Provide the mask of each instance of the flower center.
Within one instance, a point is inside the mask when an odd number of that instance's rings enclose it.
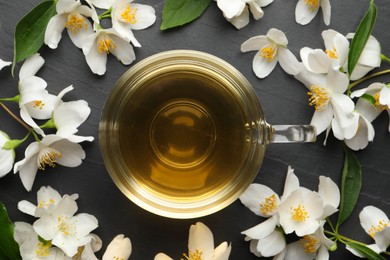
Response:
[[[52,148],[48,148],[48,147],[41,150],[38,157],[38,169],[43,170],[45,170],[46,166],[55,167],[57,160],[58,159],[62,157],[62,154],[58,151]]]
[[[203,258],[202,259],[203,252],[197,249],[194,252],[190,251],[189,251],[188,255],[184,253],[183,256],[185,258],[181,258],[181,260],[202,260]]]
[[[138,10],[138,8],[131,8],[130,4],[128,4],[125,10],[121,13],[121,17],[123,20],[123,21],[131,24],[135,24],[137,23],[136,14]]]
[[[55,204],[55,200],[51,198],[50,199],[47,203],[45,200],[41,200],[38,204],[37,206],[41,208],[45,208],[49,206],[50,205],[51,205]]]
[[[71,33],[75,34],[78,33],[82,28],[87,29],[89,24],[85,23],[85,18],[81,15],[77,13],[73,13],[69,15],[68,18],[67,23],[66,21],[65,26]]]
[[[329,49],[325,51],[327,54],[329,58],[333,59],[337,59],[338,57],[337,51],[335,47],[334,46],[332,50],[329,50]]]
[[[319,1],[321,0],[304,0],[304,3],[308,6],[311,11],[314,11],[318,9],[319,7]]]
[[[303,237],[304,238],[300,240],[300,242],[306,253],[315,253],[317,250],[317,239],[315,237],[308,235],[307,235]]]
[[[35,250],[36,255],[39,257],[46,257],[50,255],[50,249],[52,246],[51,242],[49,241],[48,241],[44,243],[42,242],[38,242],[37,244],[37,248]]]
[[[328,91],[324,88],[316,85],[314,85],[310,87],[310,89],[311,91],[307,93],[309,96],[309,104],[310,106],[314,106],[316,111],[319,111],[325,109],[329,101],[330,96]]]
[[[259,54],[262,58],[266,59],[268,62],[272,62],[277,53],[277,48],[275,44],[272,43],[268,44],[259,50]]]
[[[304,206],[299,204],[296,208],[291,207],[291,211],[292,219],[297,222],[302,222],[306,221],[307,218],[309,218],[308,212],[306,210]]]
[[[102,37],[99,41],[97,47],[98,51],[101,53],[106,52],[108,54],[112,52],[116,47],[116,46],[113,41],[113,40],[108,37]]]
[[[276,210],[277,208],[276,194],[272,194],[272,195],[266,198],[265,199],[263,203],[260,203],[260,211],[265,215],[267,215],[272,212]]]
[[[58,230],[64,234],[66,236],[73,234],[76,230],[75,231],[76,227],[74,226],[69,224],[68,217],[64,216],[60,216],[57,218],[58,224]]]
[[[45,103],[41,100],[36,100],[32,101],[33,103],[33,107],[38,109],[41,110],[42,110],[45,105]]]
[[[374,226],[373,224],[371,227],[368,231],[368,233],[371,237],[375,238],[374,237],[376,233],[381,231],[386,227],[390,225],[390,221],[388,220],[380,220],[378,224],[379,225]]]

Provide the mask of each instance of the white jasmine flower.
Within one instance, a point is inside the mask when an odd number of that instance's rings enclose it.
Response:
[[[332,63],[336,61],[337,66],[342,67],[346,62],[348,57],[349,47],[349,42],[347,38],[343,35],[334,30],[329,29],[322,32],[322,36],[324,41],[325,47],[325,51],[318,49],[312,49],[307,47],[301,48],[300,54],[302,62],[307,70],[311,72],[318,73],[327,73]]]
[[[314,233],[318,229],[320,225],[320,220],[323,214],[323,202],[320,195],[318,193],[311,191],[304,192],[299,189],[294,192],[280,204],[278,212],[279,216],[279,221],[286,234],[294,232],[299,236],[303,236]]]
[[[338,211],[338,209],[340,202],[340,192],[339,188],[329,177],[321,176],[319,178],[319,182],[318,193],[321,197],[323,202],[323,214],[321,218],[324,219]]]
[[[37,206],[28,201],[23,200],[18,203],[18,209],[24,213],[28,214],[32,216],[39,217],[46,213],[50,214],[54,207],[54,206],[58,204],[62,197],[56,190],[49,186],[42,186],[37,193]],[[74,200],[78,199],[78,194],[73,194],[68,197]]]
[[[224,17],[230,22],[238,29],[245,27],[249,22],[249,9],[255,19],[258,20],[263,17],[264,13],[262,8],[272,3],[274,0],[216,0],[219,8],[223,13]]]
[[[389,247],[390,243],[390,221],[387,215],[383,211],[376,207],[372,206],[366,206],[359,215],[361,225],[368,235],[369,235],[374,239],[376,244],[380,250],[380,252],[384,252]]]
[[[8,135],[4,132],[0,131],[0,178],[4,176],[11,171],[14,163],[15,157],[15,152],[13,148],[7,147],[7,143],[11,140]]]
[[[47,135],[39,142],[32,142],[26,149],[24,159],[16,163],[14,167],[14,173],[19,172],[20,177],[25,188],[29,191],[31,190],[36,174],[38,169],[43,170],[48,166],[53,167],[57,164],[69,167],[75,167],[80,165],[85,156],[85,152],[79,144],[72,142],[65,138],[55,135]]]
[[[86,37],[94,32],[91,22],[86,17],[91,17],[95,23],[99,23],[99,19],[95,10],[85,5],[82,5],[79,0],[58,0],[56,7],[57,14],[50,19],[45,32],[44,41],[46,45],[53,49],[57,48],[59,42],[62,36],[62,32],[66,27],[69,36],[72,41],[77,47],[82,48],[82,45]]]
[[[287,245],[286,250],[285,259],[295,259],[306,260],[321,259],[326,260],[324,259],[329,259],[329,254],[328,249],[335,243],[324,235],[324,231],[323,226],[320,226],[314,234],[306,235],[298,241],[291,243]]]
[[[311,121],[312,125],[316,126],[318,136],[321,133],[330,126],[333,120],[336,120],[342,131],[338,136],[345,137],[341,139],[348,139],[354,136],[356,132],[357,124],[354,125],[355,121],[356,121],[352,112],[356,106],[349,96],[345,95],[344,93],[347,89],[349,82],[347,75],[339,71],[337,66],[331,66],[327,74],[326,75],[313,73],[303,68],[300,73],[294,76],[297,79],[303,83],[308,88],[309,104],[315,108],[315,111]]]
[[[139,30],[144,29],[155,23],[156,17],[154,8],[152,6],[133,3],[133,0],[116,0],[113,5],[111,14],[112,16],[112,20],[113,28],[125,39],[132,42],[135,47],[140,47],[139,43],[135,38],[131,30]]]
[[[78,253],[71,259],[75,260],[100,260],[96,257],[95,253],[101,249],[102,245],[102,241],[99,236],[96,235],[91,233],[86,237],[91,239],[91,241],[82,247],[81,246],[82,250],[79,249]]]
[[[46,89],[47,83],[42,78],[35,76],[36,72],[44,65],[44,60],[38,52],[26,59],[21,68],[19,74],[19,81],[18,86],[20,95],[19,104],[21,118],[39,134],[44,136],[44,133],[35,122],[32,118],[43,120],[50,118],[53,110],[56,97],[48,93]]]
[[[22,259],[37,260],[45,259],[50,260],[60,260],[62,259],[71,260],[71,258],[65,256],[65,253],[60,250],[59,248],[53,247],[50,241],[42,242],[44,241],[39,240],[38,235],[30,224],[23,222],[14,222],[14,237],[15,241],[19,244],[20,252]]]
[[[356,108],[359,112],[361,114],[370,122],[377,118],[380,113],[386,110],[390,117],[390,88],[388,85],[381,83],[373,83],[366,88],[355,91],[351,94],[352,98],[356,97],[360,97],[356,104]],[[390,123],[388,129],[390,133]]]
[[[381,62],[381,47],[379,42],[374,36],[370,35],[355,67],[353,71],[350,76],[351,81],[352,80],[357,80],[361,78],[367,74],[367,73],[375,68],[380,66]],[[354,37],[354,33],[349,33],[346,37],[351,39]]]
[[[266,35],[262,35],[250,38],[241,45],[241,52],[258,51],[253,60],[253,70],[258,78],[264,78],[270,74],[275,67],[278,61],[282,68],[289,74],[296,75],[300,70],[300,65],[298,61],[294,55],[287,48],[288,41],[286,35],[281,31],[273,28],[268,31]]]
[[[299,0],[296,7],[295,11],[295,15],[296,21],[298,24],[305,25],[311,22],[311,20],[315,17],[318,12],[319,8],[321,7],[323,15],[324,22],[327,26],[328,25],[330,24],[331,12],[331,8],[330,1],[328,0]]]
[[[119,259],[126,260],[130,257],[132,249],[132,245],[130,239],[122,234],[120,234],[115,237],[110,243],[107,248],[103,256],[103,260]]]
[[[94,216],[84,213],[79,213],[78,215],[74,215],[77,210],[77,204],[73,199],[66,195],[65,195],[53,209],[51,213],[43,215],[41,218],[34,222],[33,227],[37,234],[44,239],[50,241],[54,245],[58,247],[65,252],[67,256],[72,257],[77,253],[79,247],[87,244],[91,242],[90,232],[98,227],[98,221]]]
[[[55,126],[57,130],[56,135],[66,138],[71,141],[77,143],[85,141],[92,141],[95,139],[91,136],[86,136],[88,137],[74,135],[78,132],[78,127],[87,119],[90,114],[91,110],[85,100],[81,100],[66,102],[62,101],[62,97],[69,91],[73,90],[73,86],[69,86],[63,90],[58,94],[57,99],[54,106],[52,118]]]
[[[7,66],[8,66],[13,63],[11,62],[2,60],[1,58],[0,61],[0,70]]]
[[[226,242],[221,243],[218,247],[214,249],[214,240],[213,235],[209,228],[202,223],[198,221],[195,225],[191,225],[189,233],[188,251],[188,255],[185,255],[186,258],[191,259],[216,260],[228,260],[231,250],[231,246]],[[171,260],[173,259],[163,253],[160,253],[155,256],[154,260]]]
[[[135,54],[133,48],[130,43],[119,34],[115,29],[111,28],[112,29],[105,29],[99,30],[95,33],[87,37],[83,46],[83,52],[86,57],[86,60],[93,73],[100,75],[104,74],[106,70],[107,55],[111,53],[117,57],[124,65],[130,64],[135,58]]]

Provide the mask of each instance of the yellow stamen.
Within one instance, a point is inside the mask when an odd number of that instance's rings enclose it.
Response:
[[[202,259],[203,252],[197,249],[194,252],[190,251],[189,251],[188,255],[184,253],[183,256],[185,258],[181,258],[181,260],[202,260],[203,258]]]
[[[33,102],[33,107],[35,108],[39,108],[37,109],[42,110],[45,105],[42,100],[33,100],[35,101],[31,101]]]
[[[390,221],[389,220],[385,221],[387,220],[380,220],[378,224],[379,225],[374,226],[373,224],[371,227],[368,231],[368,233],[371,237],[375,238],[374,237],[376,233],[381,231],[386,227],[390,225]]]
[[[81,15],[77,13],[73,13],[68,16],[68,19],[65,25],[65,26],[70,32],[74,34],[78,33],[81,29],[88,29],[88,25],[85,21],[85,18]]]
[[[272,62],[274,59],[277,53],[277,48],[275,44],[271,43],[272,44],[268,44],[259,50],[259,55],[265,59],[269,62]]]
[[[112,40],[113,39],[111,39],[107,37],[102,37],[99,41],[97,47],[98,51],[101,53],[106,52],[108,54],[113,51],[116,47],[116,46]]]
[[[325,109],[329,101],[330,96],[328,91],[324,88],[316,85],[314,85],[310,87],[310,89],[311,91],[307,93],[309,96],[309,104],[310,106],[314,106],[316,111],[319,111]]]
[[[260,211],[265,215],[266,215],[276,210],[277,208],[276,194],[272,194],[271,196],[267,197],[263,203],[260,203]]]
[[[42,149],[38,157],[38,169],[43,170],[45,170],[46,166],[55,167],[57,160],[58,159],[62,157],[62,154],[58,151],[51,148],[45,148],[47,149]]]
[[[76,226],[72,225],[71,224],[68,220],[69,220],[69,218],[65,216],[60,216],[57,218],[58,224],[58,230],[63,234],[66,236],[72,235],[72,234],[76,233]]]
[[[326,50],[325,52],[327,53],[328,57],[332,59],[336,59],[338,58],[338,54],[336,49],[334,46],[332,50]]]
[[[308,212],[306,210],[304,206],[299,204],[296,208],[291,207],[291,211],[292,219],[297,222],[302,222],[306,221],[307,218],[309,218]]]
[[[137,23],[136,14],[138,10],[138,8],[131,8],[130,4],[128,4],[126,8],[121,14],[121,18],[126,22],[131,24],[135,24]]]
[[[49,202],[47,202],[44,200],[42,200],[39,202],[37,207],[41,207],[41,208],[45,207],[49,207],[47,206],[55,204],[55,200],[51,198],[50,198]]]
[[[300,240],[300,242],[306,253],[315,253],[317,250],[317,239],[315,237],[308,235],[307,235],[303,237],[304,238]]]
[[[319,1],[321,0],[304,0],[304,3],[309,7],[311,11],[314,11],[318,9],[319,7]]]
[[[35,250],[37,256],[40,257],[46,257],[50,255],[50,249],[52,246],[51,242],[49,241],[44,243],[40,242],[37,243],[37,248]]]

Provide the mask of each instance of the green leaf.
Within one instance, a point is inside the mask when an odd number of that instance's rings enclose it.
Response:
[[[362,244],[353,242],[347,242],[346,244],[357,251],[360,254],[370,260],[386,260],[386,258],[380,255],[368,247]]]
[[[162,13],[162,23],[160,29],[163,30],[183,25],[192,21],[199,17],[206,9],[210,5],[211,0],[166,0]]]
[[[43,44],[44,40],[44,36],[47,25],[49,21],[56,13],[56,0],[51,0],[49,1],[45,1],[41,3],[35,7],[26,15],[20,20],[16,26],[15,30],[14,39],[14,57],[12,71],[13,73],[16,63],[23,60],[31,55],[35,53],[40,49]]]
[[[0,258],[3,259],[9,259],[14,260],[21,259],[20,253],[19,250],[19,246],[14,239],[13,232],[14,234],[14,227],[8,216],[7,212],[3,204],[0,201],[0,231],[1,229],[0,236]]]
[[[375,106],[376,102],[377,102],[373,96],[368,94],[364,94],[360,97],[365,100],[374,106]]]
[[[377,15],[377,8],[373,0],[371,0],[369,8],[359,25],[352,40],[348,56],[348,74],[351,75],[359,59],[362,52],[371,33],[375,23]]]
[[[349,217],[353,210],[355,206],[361,189],[362,181],[362,175],[361,166],[355,154],[349,149],[345,146],[345,158],[341,184],[341,196],[340,209],[336,229]]]

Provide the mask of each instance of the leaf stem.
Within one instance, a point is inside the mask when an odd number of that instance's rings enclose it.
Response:
[[[30,127],[25,123],[10,110],[8,108],[3,102],[0,102],[0,106],[11,116],[19,123],[25,128],[29,131],[30,131],[33,129]]]
[[[364,246],[368,246],[367,245],[359,241],[355,240],[349,238],[339,234],[340,233],[335,232],[327,231],[329,230],[324,230],[324,233],[334,236],[339,241],[345,244],[349,242],[354,242],[352,243],[359,244]]]
[[[380,56],[382,61],[385,61],[390,63],[390,58],[385,55],[382,53]]]
[[[384,70],[367,76],[360,79],[354,82],[349,85],[347,90],[349,90],[359,84],[365,81],[374,77],[380,76],[383,75],[390,73],[390,69],[386,70]]]
[[[20,99],[20,95],[17,95],[11,98],[0,98],[0,101],[7,101],[14,102],[18,103]]]
[[[101,20],[105,18],[110,18],[111,16],[112,7],[110,8],[98,16],[99,20]]]
[[[329,218],[326,218],[326,221],[327,223],[330,227],[334,233],[338,233],[337,232],[334,227],[332,223]]]

